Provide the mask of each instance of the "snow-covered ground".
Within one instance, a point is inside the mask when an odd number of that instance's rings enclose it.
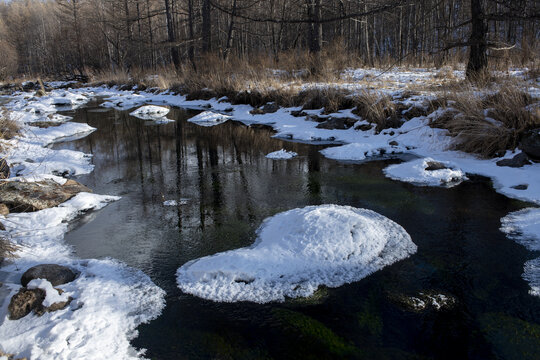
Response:
[[[257,239],[252,247],[229,251],[189,262],[181,267],[177,273],[177,283],[183,291],[208,299],[225,302],[248,301],[262,303],[312,295],[320,285],[335,287],[359,280],[386,266],[403,259],[416,252],[416,246],[403,228],[389,219],[373,211],[345,206],[329,205],[322,205],[290,210],[265,220],[257,232]]]
[[[144,351],[134,349],[129,341],[137,335],[137,326],[158,316],[164,306],[164,291],[152,283],[148,276],[113,259],[101,260],[86,260],[77,258],[70,247],[63,242],[63,238],[68,229],[68,223],[84,212],[97,210],[120,198],[113,196],[81,193],[56,207],[29,213],[12,213],[5,217],[0,215],[0,221],[6,228],[4,234],[20,247],[16,253],[19,257],[10,261],[0,269],[0,280],[8,291],[7,297],[0,298],[0,347],[4,352],[31,359],[66,359],[113,358],[124,359],[140,358]],[[51,149],[46,146],[59,141],[85,136],[95,130],[87,125],[68,122],[70,118],[56,114],[58,110],[72,109],[84,105],[96,93],[55,90],[49,95],[38,98],[26,93],[15,94],[7,107],[8,111],[6,116],[20,125],[21,133],[12,140],[2,140],[3,155],[11,166],[11,181],[38,181],[50,178],[62,185],[67,179],[56,175],[77,175],[92,172],[91,156],[77,151]],[[19,320],[8,320],[8,300],[21,288],[20,277],[30,267],[44,263],[53,263],[69,267],[80,274],[74,281],[57,287],[64,291],[63,295],[50,296],[49,282],[40,279],[30,282],[29,287],[39,287],[47,290],[46,302],[55,302],[69,296],[74,300],[64,309],[48,313],[41,316],[31,313]],[[36,122],[59,125],[42,128],[29,125]]]

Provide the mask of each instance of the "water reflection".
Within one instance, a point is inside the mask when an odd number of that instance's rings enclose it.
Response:
[[[173,108],[170,115],[177,122],[158,125],[132,118],[125,111],[101,113],[83,110],[77,111],[76,118],[99,129],[85,139],[58,145],[94,154],[95,172],[79,179],[97,193],[123,196],[121,200],[92,215],[93,222],[79,222],[66,238],[81,257],[114,257],[143,270],[167,292],[167,307],[160,319],[140,327],[140,336],[133,341],[136,346],[147,348],[149,357],[161,359],[238,358],[386,358],[393,359],[427,357],[446,359],[466,358],[489,359],[513,349],[520,354],[523,349],[511,341],[494,341],[485,325],[500,313],[536,326],[540,320],[540,300],[527,295],[528,285],[520,278],[524,261],[533,256],[499,232],[499,218],[524,205],[496,194],[485,180],[475,178],[452,189],[422,188],[384,178],[381,170],[389,162],[377,162],[360,165],[342,164],[320,157],[319,147],[271,139],[271,129],[247,127],[233,121],[208,129],[184,121],[195,113]],[[266,217],[291,208],[324,203],[334,203],[372,209],[396,221],[408,231],[419,248],[416,255],[356,283],[330,290],[319,302],[275,304],[216,304],[183,294],[176,287],[174,275],[178,267],[195,258],[252,244],[256,229]],[[430,288],[454,295],[459,304],[449,312],[409,313],[390,300],[394,293],[413,295]],[[283,148],[300,155],[289,161],[275,161],[264,158],[266,154]],[[189,199],[186,204],[172,207],[163,206],[163,200]],[[509,324],[503,337],[513,334]]]

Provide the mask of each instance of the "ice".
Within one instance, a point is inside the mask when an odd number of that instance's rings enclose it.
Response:
[[[501,219],[501,230],[510,238],[524,246],[531,251],[540,251],[540,208],[528,208],[519,211],[513,212]],[[531,288],[530,293],[540,297],[540,257],[525,263],[523,277],[529,284]]]
[[[208,127],[218,125],[226,121],[231,118],[231,116],[213,112],[211,111],[205,111],[187,120],[195,124]]]
[[[266,158],[277,160],[281,159],[285,160],[290,159],[297,156],[298,154],[294,152],[285,150],[286,149],[281,149],[281,150],[273,152],[270,153],[266,155]]]
[[[395,165],[391,165],[384,169],[386,176],[393,179],[408,182],[419,185],[430,186],[441,186],[452,187],[457,185],[468,178],[462,170],[457,168],[453,163],[446,161],[440,161],[429,158],[423,158]],[[447,168],[441,169],[429,170],[430,165],[433,166],[434,164],[438,165],[442,165]]]
[[[283,301],[287,298],[304,297],[311,296],[320,285],[335,287],[359,280],[384,267],[407,257],[416,252],[416,246],[403,228],[389,219],[373,211],[346,206],[330,205],[322,205],[290,210],[265,220],[258,230],[256,240],[253,246],[225,252],[188,262],[177,270],[177,280],[179,287],[185,292],[207,299],[223,302],[250,301],[260,303],[275,301]]]
[[[170,110],[164,107],[152,105],[147,105],[141,107],[134,111],[129,114],[132,116],[134,116],[144,120],[162,120],[168,114]]]
[[[166,206],[174,206],[183,205],[187,205],[190,199],[184,198],[179,199],[181,200],[167,200],[163,202],[163,205]]]

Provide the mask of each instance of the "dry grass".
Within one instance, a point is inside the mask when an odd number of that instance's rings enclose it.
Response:
[[[2,259],[8,258],[12,258],[16,257],[15,253],[18,247],[14,244],[7,238],[3,236],[0,236],[0,263]]]
[[[20,130],[19,126],[16,122],[12,120],[7,117],[7,110],[4,108],[0,108],[0,139],[7,140],[12,139]]]
[[[473,89],[469,88],[457,93],[446,94],[440,101],[448,110],[438,119],[430,125],[447,129],[455,139],[454,145],[455,149],[488,157],[492,157],[501,152],[509,149],[513,149],[518,145],[521,135],[526,131],[540,126],[540,115],[538,110],[532,111],[527,109],[530,105],[537,103],[540,99],[533,99],[529,94],[525,93],[517,87],[509,86],[490,95],[482,96],[474,93]]]
[[[356,108],[353,112],[369,122],[376,124],[376,132],[380,132],[384,129],[391,128],[395,128],[400,126],[402,122],[400,114],[398,111],[398,106],[389,95],[373,91],[363,91],[362,93],[354,98],[356,106]]]

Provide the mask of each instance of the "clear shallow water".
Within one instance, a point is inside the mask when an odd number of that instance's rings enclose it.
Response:
[[[94,154],[95,172],[77,179],[101,194],[121,195],[123,199],[75,223],[65,238],[81,257],[114,257],[142,270],[167,292],[167,307],[158,319],[141,327],[132,345],[148,349],[146,357],[158,359],[306,359],[342,358],[393,359],[425,358],[456,359],[537,358],[540,345],[540,299],[528,295],[528,285],[521,278],[524,262],[536,256],[499,233],[500,217],[525,205],[495,193],[485,179],[476,178],[451,189],[417,187],[385,178],[381,170],[392,161],[381,161],[358,165],[340,163],[326,159],[319,154],[319,147],[270,139],[272,132],[266,128],[250,128],[232,121],[209,129],[185,122],[192,113],[174,108],[169,115],[176,123],[157,125],[127,116],[127,112],[103,111],[91,107],[77,111],[75,118],[99,129],[85,139],[56,145]],[[176,286],[175,275],[177,268],[192,259],[222,251],[250,245],[254,239],[254,232],[265,217],[293,208],[322,203],[334,203],[373,209],[405,227],[418,247],[418,253],[359,282],[334,289],[324,289],[316,300],[261,305],[248,303],[226,304],[203,300],[182,293]],[[424,290],[455,296],[457,303],[451,310],[414,312],[395,300],[403,295],[416,296]],[[266,154],[283,148],[297,152],[299,157],[286,161],[275,161],[264,158]],[[188,199],[187,204],[174,207],[163,206],[163,200]]]

